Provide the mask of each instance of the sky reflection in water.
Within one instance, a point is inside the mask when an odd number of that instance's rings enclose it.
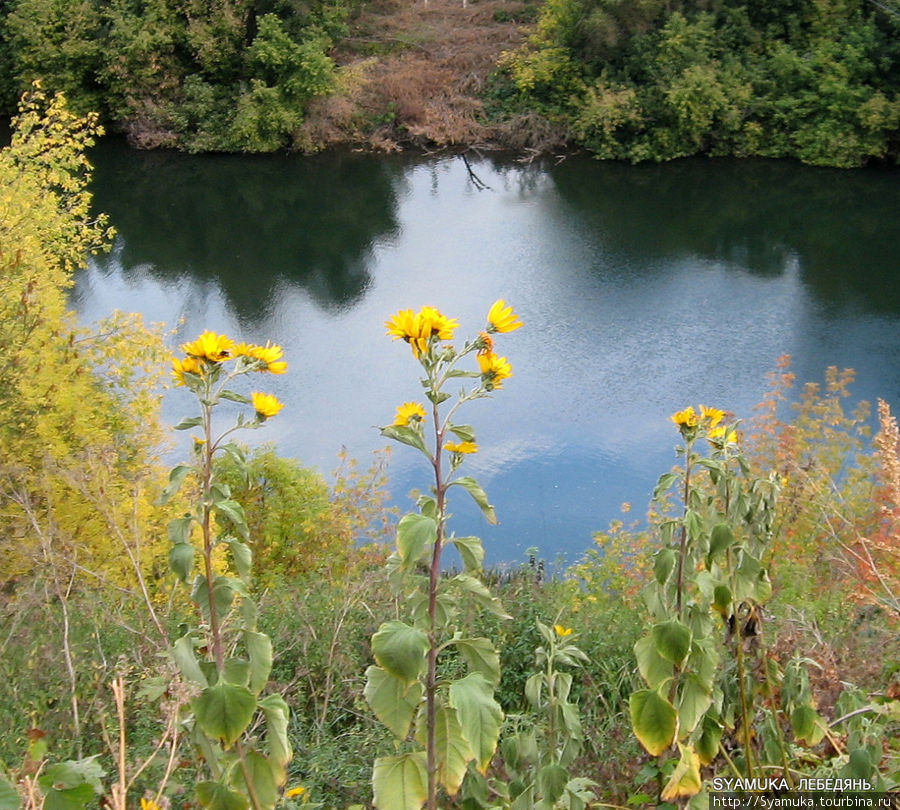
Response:
[[[115,250],[79,275],[72,302],[87,321],[116,308],[139,311],[178,330],[172,346],[208,328],[245,340],[282,343],[291,368],[285,377],[265,380],[287,406],[255,439],[277,442],[280,451],[329,472],[342,445],[362,461],[385,443],[374,426],[389,423],[399,402],[423,398],[409,348],[385,337],[384,320],[398,309],[432,304],[462,323],[461,335],[474,336],[496,297],[513,304],[526,328],[498,338],[498,352],[510,358],[515,375],[493,399],[470,403],[459,416],[475,425],[481,450],[464,468],[478,476],[498,510],[501,526],[487,527],[461,491],[451,503],[456,533],[482,535],[490,562],[521,560],[529,545],[573,561],[628,500],[634,518],[642,515],[655,479],[673,463],[677,434],[667,417],[688,404],[713,404],[749,418],[778,355],[790,353],[800,380],[820,379],[830,363],[858,369],[857,394],[900,403],[900,285],[896,285],[897,174],[831,172],[782,164],[693,161],[654,167],[627,167],[574,158],[550,168],[478,161],[472,166],[489,188],[479,192],[458,157],[430,160],[352,155],[247,158],[133,154],[111,144],[97,152],[96,207],[109,213],[119,232]],[[395,498],[405,509],[410,488],[427,485],[427,472],[415,450],[396,446],[390,468]],[[191,407],[183,391],[167,395],[166,416],[175,421]]]

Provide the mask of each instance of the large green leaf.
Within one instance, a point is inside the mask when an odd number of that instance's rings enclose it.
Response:
[[[417,680],[424,668],[426,653],[429,647],[428,639],[425,633],[398,620],[392,620],[381,625],[380,629],[372,638],[372,650],[377,663],[384,669],[407,684]]]
[[[497,524],[497,519],[493,506],[488,501],[487,496],[483,489],[474,478],[467,476],[463,476],[454,480],[451,485],[461,486],[468,492],[479,507],[487,521],[491,524]]]
[[[237,685],[221,680],[213,686],[207,687],[192,703],[197,722],[203,732],[210,737],[221,741],[228,745],[233,743],[249,725],[252,720],[257,704],[255,696],[247,687]]]
[[[233,562],[238,575],[245,581],[249,580],[251,574],[253,557],[252,550],[250,546],[234,538],[230,537],[224,540],[231,549]]]
[[[229,498],[213,501],[213,511],[218,515],[225,518],[244,540],[249,540],[249,532],[244,511],[242,506],[239,502]]]
[[[89,803],[93,803],[95,796],[93,788],[87,782],[76,786],[62,789],[50,788],[46,790],[42,807],[43,810],[84,810]]]
[[[679,726],[684,733],[691,733],[697,726],[712,702],[711,690],[707,688],[693,673],[687,673],[681,684],[677,702]]]
[[[542,767],[537,774],[537,782],[543,801],[553,806],[565,791],[568,781],[568,771],[560,765],[555,763],[551,763]]]
[[[437,523],[433,518],[419,514],[412,513],[404,516],[399,522],[397,529],[397,546],[402,562],[402,567],[407,570],[415,566],[422,558],[428,549],[433,546],[437,533]]]
[[[435,713],[435,749],[437,765],[437,778],[451,796],[455,795],[459,790],[466,773],[468,763],[474,759],[475,755],[468,741],[462,732],[456,711],[444,705],[437,705]],[[422,745],[426,745],[427,730],[424,710],[419,713],[416,732],[416,737]]]
[[[665,659],[677,667],[681,667],[689,654],[691,647],[692,634],[689,628],[677,619],[672,619],[654,625],[651,629],[651,634],[658,653]]]
[[[187,680],[203,687],[208,686],[208,681],[198,663],[194,650],[193,638],[188,634],[177,640],[173,646],[171,652],[173,660],[182,676]]]
[[[178,492],[188,474],[194,471],[193,467],[186,465],[177,465],[171,471],[169,477],[169,482],[163,490],[160,497],[160,503],[164,504]]]
[[[421,700],[423,688],[418,680],[408,683],[379,667],[371,666],[366,671],[367,679],[364,694],[367,701],[378,719],[400,740],[406,737],[413,718]]]
[[[184,542],[179,542],[172,545],[169,550],[169,566],[172,571],[182,583],[187,583],[194,566],[195,553],[196,553],[194,546],[190,543]]]
[[[208,810],[246,810],[250,804],[249,799],[244,795],[219,782],[202,782],[196,785],[195,791],[198,802]]]
[[[795,738],[806,742],[808,746],[813,746],[820,742],[825,733],[825,724],[818,712],[809,703],[796,706],[791,715],[791,725]]]
[[[271,639],[266,635],[262,633],[245,630],[243,634],[244,642],[249,656],[250,670],[249,686],[252,692],[258,695],[265,686],[268,681],[273,661],[273,651]]]
[[[727,523],[719,523],[713,529],[711,533],[709,551],[707,561],[708,566],[718,556],[730,547],[735,542],[735,538],[731,528]]]
[[[662,683],[672,678],[674,669],[672,663],[661,656],[652,636],[648,634],[639,639],[634,646],[634,650],[640,674],[651,688],[655,689]]]
[[[270,759],[282,767],[286,766],[290,761],[293,755],[288,735],[289,707],[281,695],[271,694],[258,701],[259,708],[263,711],[266,721],[266,738]]]
[[[449,540],[454,544],[463,562],[463,570],[467,573],[479,573],[482,569],[485,553],[483,545],[479,537],[454,537]]]
[[[279,798],[278,788],[285,780],[284,769],[276,763],[272,762],[258,752],[251,750],[245,754],[243,763],[235,767],[231,773],[231,782],[236,790],[249,795],[248,783],[252,786],[260,807],[264,810],[273,810]]]
[[[486,771],[497,745],[503,713],[501,708],[494,698],[492,684],[480,673],[474,672],[450,684],[450,705],[456,710],[462,733],[468,742],[475,756],[478,769],[483,773]]]
[[[427,778],[425,756],[425,752],[413,752],[399,755],[379,758],[375,760],[372,780],[373,784],[374,803],[378,810],[419,810],[427,798]]]
[[[500,681],[500,664],[499,653],[488,638],[471,638],[469,639],[457,639],[453,642],[462,655],[471,671],[480,672],[488,680],[496,686]]]
[[[723,728],[718,722],[706,714],[703,719],[703,724],[701,734],[696,740],[695,747],[702,764],[707,766],[714,760],[718,753],[719,745],[723,732]]]
[[[422,435],[417,429],[407,426],[391,426],[381,428],[381,435],[392,439],[417,449],[430,458],[431,454],[426,446]]]
[[[664,585],[674,569],[677,561],[677,555],[674,549],[668,548],[662,548],[656,553],[654,561],[654,575],[657,581],[660,585]]]
[[[632,727],[637,738],[648,752],[654,756],[659,755],[673,743],[677,726],[677,713],[675,707],[655,690],[638,690],[630,695],[629,704]]]

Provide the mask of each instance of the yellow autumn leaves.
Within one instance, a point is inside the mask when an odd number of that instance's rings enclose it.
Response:
[[[286,373],[287,363],[282,359],[283,347],[268,343],[264,346],[246,343],[237,343],[225,335],[206,330],[194,341],[182,344],[181,348],[186,357],[172,359],[172,372],[176,386],[186,386],[196,391],[218,378],[224,362],[235,361],[228,378],[249,372],[265,372],[278,375]],[[284,406],[274,395],[253,391],[250,401],[260,422],[279,413]]]

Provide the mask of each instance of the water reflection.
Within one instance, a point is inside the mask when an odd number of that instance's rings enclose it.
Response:
[[[171,324],[184,317],[179,340],[210,327],[252,342],[269,339],[285,345],[292,372],[270,383],[287,407],[264,433],[282,452],[329,471],[342,444],[360,459],[385,443],[372,426],[389,423],[399,402],[422,399],[416,368],[405,346],[385,339],[383,320],[396,309],[433,304],[459,319],[468,335],[480,328],[489,303],[501,296],[515,304],[527,327],[501,341],[515,372],[493,402],[474,402],[465,414],[478,433],[481,452],[470,462],[496,506],[502,525],[488,529],[465,497],[452,503],[455,531],[484,536],[490,561],[516,560],[529,545],[574,558],[629,500],[639,518],[657,476],[671,465],[676,437],[667,416],[689,403],[705,402],[748,416],[765,388],[765,376],[781,353],[792,353],[800,380],[819,379],[828,364],[857,367],[859,396],[882,396],[900,406],[900,294],[895,283],[897,174],[837,173],[768,162],[690,161],[662,166],[632,167],[572,158],[556,166],[527,166],[491,159],[471,161],[478,183],[461,160],[349,155],[196,158],[176,155],[142,155],[104,146],[97,155],[96,204],[109,213],[120,234],[115,253],[79,275],[74,297],[82,317],[93,320],[116,305]],[[426,482],[417,455],[398,447],[390,467],[394,493],[405,508],[407,491]],[[169,397],[167,417],[181,418],[184,404]]]
[[[115,254],[108,260],[99,259],[97,267],[108,272],[121,267],[126,277],[151,277],[162,283],[189,283],[197,296],[211,281],[243,323],[252,323],[267,316],[277,291],[284,285],[302,287],[313,301],[325,309],[343,309],[361,298],[371,280],[366,262],[374,242],[397,234],[396,200],[404,167],[392,160],[372,161],[351,154],[289,161],[277,156],[187,156],[174,153],[134,153],[122,145],[105,144],[96,161],[95,208],[113,213],[118,236]]]
[[[565,161],[550,171],[559,192],[574,216],[591,224],[607,252],[639,259],[648,267],[665,268],[672,257],[694,257],[727,264],[763,277],[779,276],[796,260],[805,285],[826,304],[842,303],[851,296],[872,310],[895,313],[900,305],[900,286],[892,282],[897,270],[897,213],[900,209],[900,189],[896,172],[849,172],[796,166],[788,162],[690,159],[662,165],[634,166],[612,163],[597,164],[586,183],[584,168],[577,162]]]

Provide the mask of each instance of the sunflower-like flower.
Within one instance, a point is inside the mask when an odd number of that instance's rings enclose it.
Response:
[[[182,360],[178,358],[172,358],[172,372],[176,386],[183,386],[186,384],[185,373],[194,374],[200,374],[202,371],[201,363],[195,357],[189,356]]]
[[[708,407],[700,404],[701,418],[707,422],[707,428],[715,428],[724,417],[726,413],[722,410]]]
[[[141,798],[140,801],[140,810],[161,810],[160,805],[155,801],[151,799]]]
[[[251,392],[251,402],[259,418],[265,420],[277,414],[283,408],[283,404],[273,395],[257,392]]]
[[[512,368],[506,357],[500,357],[492,352],[480,353],[476,356],[481,373],[482,383],[487,390],[502,389],[502,381],[512,376]]]
[[[183,344],[181,348],[188,356],[215,363],[219,363],[229,358],[234,347],[234,341],[224,335],[220,335],[211,331],[205,331],[195,341]]]
[[[429,343],[432,338],[436,338],[440,340],[452,340],[454,331],[459,325],[456,319],[447,318],[434,307],[425,306],[417,314],[410,310],[401,310],[385,322],[387,333],[395,339],[401,339],[410,344],[413,352],[416,357],[428,350]]]
[[[306,793],[306,788],[303,786],[296,786],[285,791],[284,796],[288,798],[300,797]]]
[[[520,328],[523,324],[511,307],[506,305],[506,302],[502,299],[498,299],[491,307],[487,315],[488,327],[488,332],[495,333],[508,333]]]
[[[451,453],[464,454],[473,454],[479,451],[476,443],[471,441],[463,441],[458,443],[448,442],[444,444],[444,448]]]
[[[708,439],[719,445],[730,444],[738,444],[738,436],[735,428],[720,425],[708,431],[707,436]]]
[[[554,624],[553,628],[556,634],[560,637],[566,637],[570,635],[574,632],[572,628],[568,628],[563,626],[559,624]]]
[[[493,352],[494,344],[491,335],[486,332],[480,332],[475,342],[478,350],[478,354],[488,354]]]
[[[426,414],[425,410],[422,404],[415,402],[408,402],[398,407],[393,425],[401,427],[408,426],[413,422],[420,422],[425,418]]]
[[[261,362],[256,370],[277,374],[284,374],[287,369],[287,363],[281,360],[284,351],[281,346],[271,345],[268,341],[264,347],[252,344],[241,343],[234,346],[233,351],[234,357],[242,356]]]
[[[700,418],[692,406],[688,406],[687,408],[672,415],[671,420],[681,429],[689,429],[699,426]]]

